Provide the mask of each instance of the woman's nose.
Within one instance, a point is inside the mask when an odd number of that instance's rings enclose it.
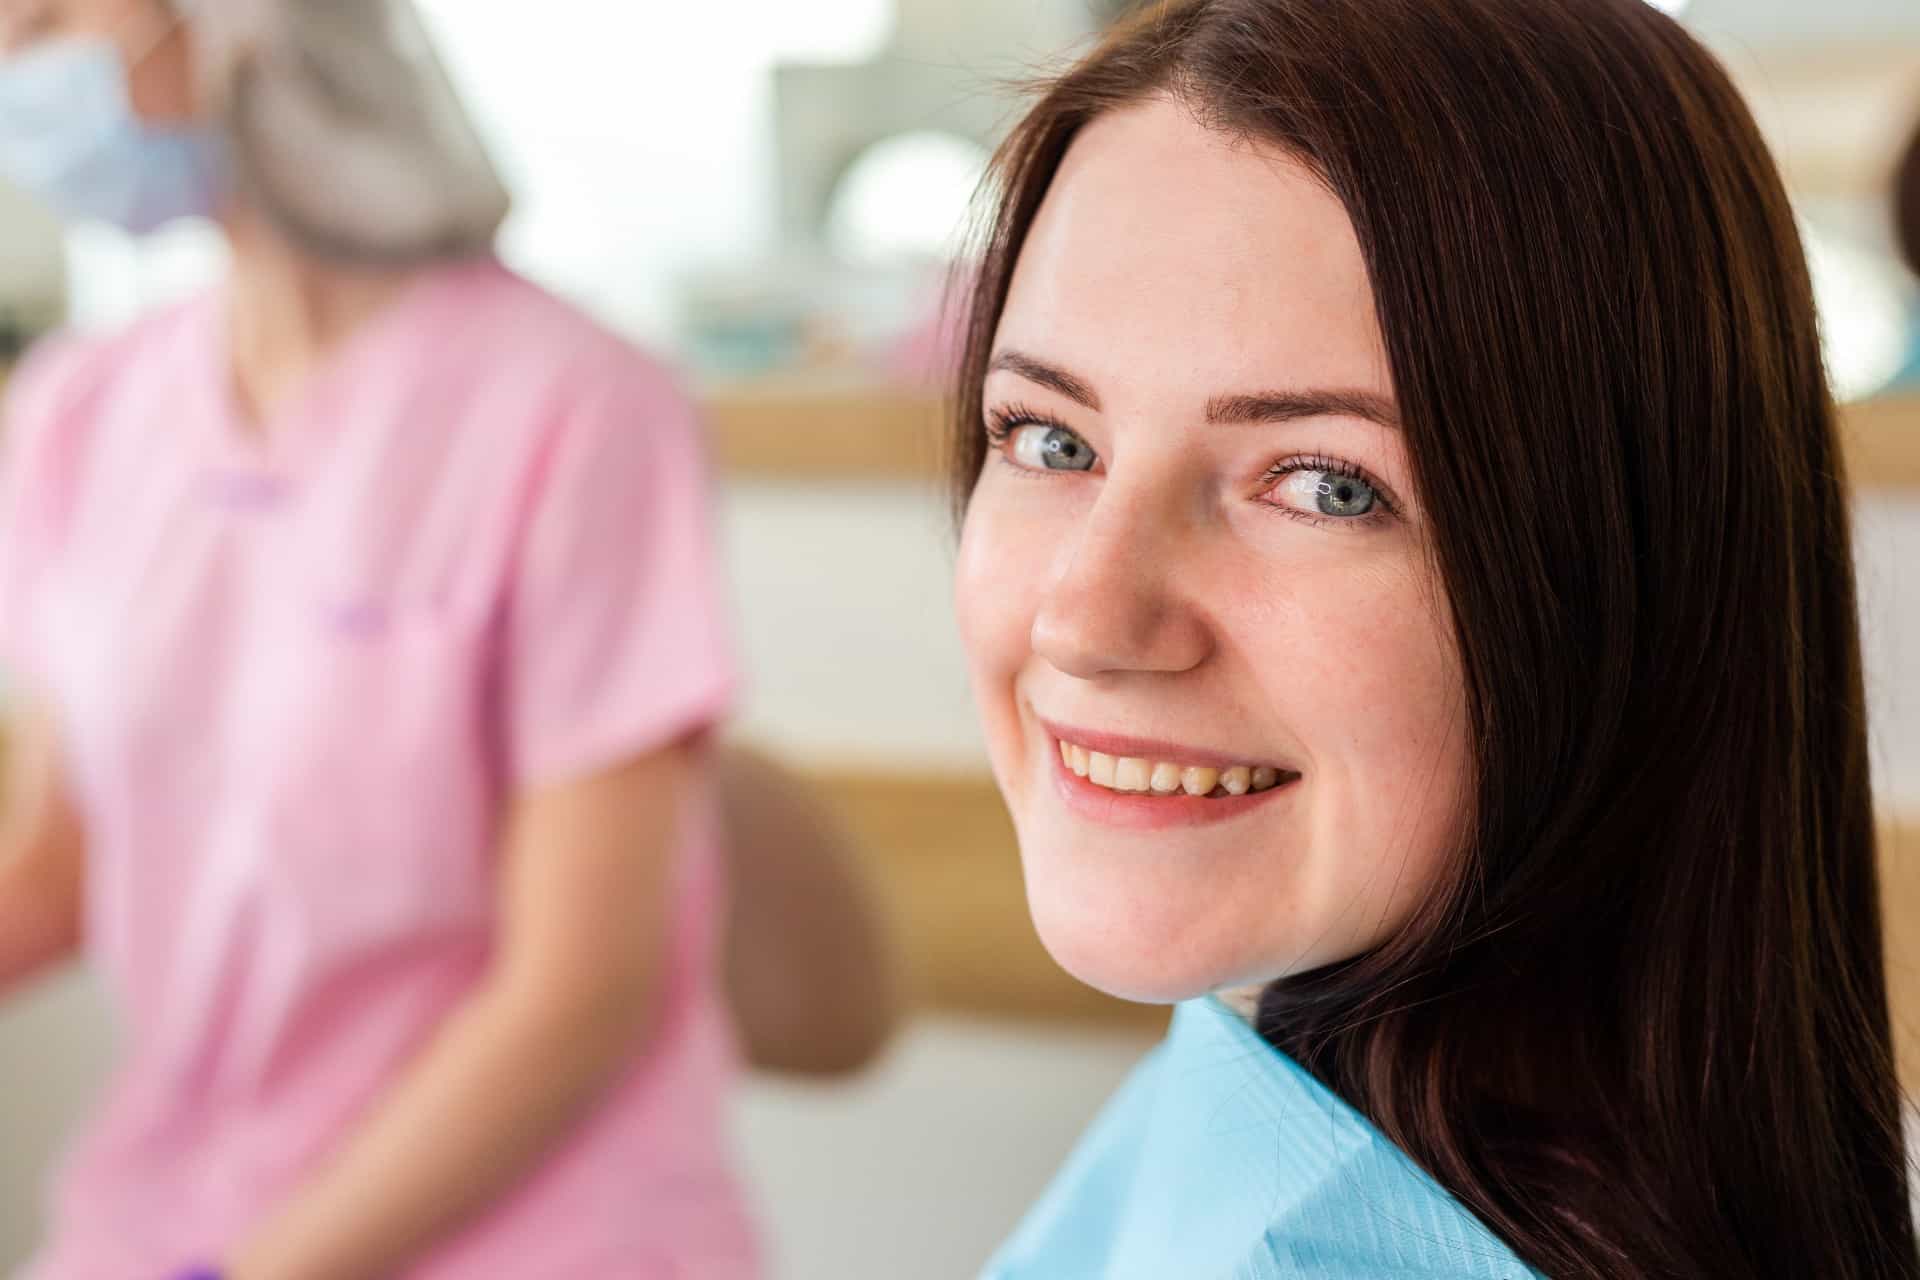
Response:
[[[1121,673],[1176,673],[1197,667],[1212,651],[1213,640],[1203,613],[1183,589],[1181,565],[1189,562],[1190,550],[1179,545],[1186,534],[1162,504],[1147,495],[1129,493],[1110,481],[1075,534],[1064,540],[1050,582],[1032,623],[1031,644],[1034,652],[1065,673],[1083,679]]]

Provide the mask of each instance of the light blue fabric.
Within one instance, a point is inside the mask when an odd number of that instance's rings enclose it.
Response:
[[[1210,997],[1178,1006],[1168,1038],[1135,1070],[1011,1240],[988,1265],[981,1280],[1457,1280],[1520,1280],[1538,1275],[1362,1117]]]

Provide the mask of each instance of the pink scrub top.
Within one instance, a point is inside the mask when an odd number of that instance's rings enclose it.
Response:
[[[732,676],[699,437],[688,397],[649,359],[489,259],[429,272],[345,345],[262,433],[245,430],[230,398],[221,295],[158,313],[115,338],[43,347],[10,387],[0,541],[0,647],[11,683],[31,685],[59,717],[68,779],[88,831],[87,946],[120,1015],[123,1060],[98,1115],[67,1156],[49,1208],[51,1235],[31,1280],[152,1280],[192,1261],[218,1260],[334,1152],[485,974],[493,941],[502,817],[511,795],[643,756],[712,725],[728,705]],[[417,1280],[732,1279],[755,1274],[751,1230],[728,1154],[726,1103],[739,1063],[712,977],[722,892],[712,795],[696,796],[684,818],[663,1019],[605,1103],[513,1193],[406,1273]]]

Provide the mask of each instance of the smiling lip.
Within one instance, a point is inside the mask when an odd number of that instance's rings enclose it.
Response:
[[[1118,792],[1078,776],[1063,763],[1058,744],[1063,741],[1118,757],[1170,760],[1201,767],[1222,768],[1249,762],[1216,751],[1170,743],[1083,730],[1040,720],[1050,737],[1045,750],[1055,787],[1070,813],[1096,824],[1130,830],[1160,830],[1207,825],[1232,820],[1282,796],[1291,796],[1300,778],[1291,770],[1282,783],[1266,790],[1238,796],[1205,797]]]

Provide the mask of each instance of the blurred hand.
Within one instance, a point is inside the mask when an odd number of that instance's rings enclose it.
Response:
[[[0,804],[0,995],[74,957],[81,946],[85,873],[85,837],[81,818],[69,797],[52,715],[29,702],[7,717],[4,802]]]

